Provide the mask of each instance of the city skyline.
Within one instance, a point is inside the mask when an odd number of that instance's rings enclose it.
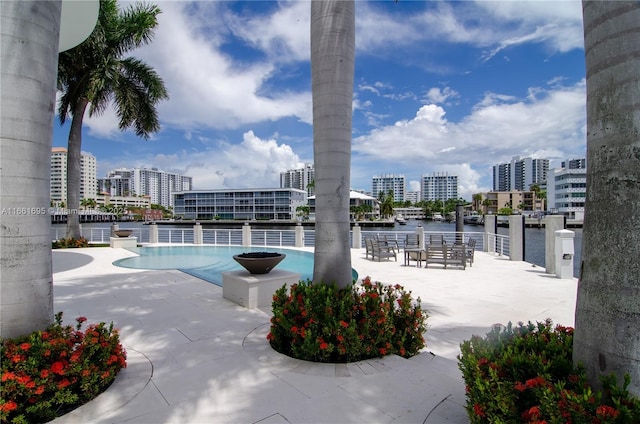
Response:
[[[374,174],[407,174],[407,191],[418,191],[420,175],[443,171],[458,176],[459,196],[470,200],[472,193],[487,191],[492,188],[492,166],[518,156],[550,159],[553,168],[566,158],[585,157],[585,102],[584,61],[581,2],[387,2],[356,2],[357,38],[351,188],[369,190]],[[83,149],[97,156],[100,176],[117,167],[152,167],[193,177],[194,189],[279,187],[280,172],[313,163],[309,51],[309,3],[303,2],[156,2],[163,11],[153,43],[133,54],[155,68],[166,82],[171,99],[159,106],[162,130],[149,141],[138,140],[131,132],[119,133],[112,110],[97,118],[85,118]],[[55,125],[54,146],[66,147],[68,128]]]

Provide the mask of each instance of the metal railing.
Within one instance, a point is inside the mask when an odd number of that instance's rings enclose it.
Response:
[[[467,243],[473,237],[476,241],[476,250],[489,252],[509,256],[509,239],[508,235],[493,234],[481,232],[442,232],[424,231],[425,239],[427,243],[431,235],[442,235],[446,243]],[[296,246],[295,230],[251,229],[251,245],[258,246],[291,247]],[[234,246],[243,246],[242,229],[202,229],[203,244]],[[195,232],[193,228],[158,228],[158,242],[165,244],[193,244],[195,239]],[[395,240],[399,247],[403,247],[407,235],[415,233],[411,231],[361,231],[361,246],[365,245],[365,238],[385,236],[390,240]],[[109,243],[111,232],[110,227],[82,229],[81,233],[90,243],[95,244]],[[148,228],[131,228],[133,231],[132,235],[137,237],[139,243],[148,243],[150,239],[150,232]],[[315,243],[315,230],[303,230],[303,247],[313,247]],[[53,228],[52,233],[52,241],[66,237],[66,228]],[[349,235],[353,246],[353,230]]]

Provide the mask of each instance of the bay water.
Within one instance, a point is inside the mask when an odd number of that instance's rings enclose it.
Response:
[[[544,268],[545,264],[545,228],[525,228],[525,261]],[[394,227],[362,227],[363,232],[370,231],[381,232],[391,231],[414,232],[418,226],[422,226],[425,232],[456,232],[456,223],[426,221],[410,219],[406,221],[406,225],[400,225],[396,223]],[[575,232],[574,245],[575,252],[574,259],[574,277],[578,277],[581,259],[582,237],[582,228],[571,228],[570,230]],[[81,225],[83,229],[96,228],[110,228],[110,223],[86,223]],[[147,228],[140,222],[119,222],[120,228]],[[472,233],[479,233],[484,231],[484,226],[465,225],[462,231]],[[52,224],[52,229],[57,229],[62,235],[67,224]],[[185,229],[189,227],[182,225],[177,226],[169,225],[162,225],[162,228],[176,228]],[[498,227],[498,234],[508,235],[508,228]],[[290,229],[294,227],[278,227],[274,226],[273,229]],[[202,227],[207,228],[206,223]]]

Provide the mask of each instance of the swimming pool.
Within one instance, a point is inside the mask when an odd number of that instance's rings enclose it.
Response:
[[[222,272],[244,269],[233,259],[233,255],[249,252],[263,251],[268,250],[263,247],[221,246],[161,246],[159,247],[140,247],[128,249],[139,255],[139,256],[117,260],[113,264],[124,268],[161,270],[166,269],[176,269],[222,287]],[[313,279],[313,253],[295,250],[278,248],[278,252],[287,254],[285,258],[276,268],[301,274],[300,280]],[[353,270],[354,280],[358,274]]]

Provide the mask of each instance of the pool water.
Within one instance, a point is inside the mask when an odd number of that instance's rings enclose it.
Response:
[[[160,270],[167,269],[176,269],[222,287],[222,272],[244,269],[233,259],[233,255],[249,252],[267,251],[274,251],[273,248],[256,247],[252,248],[237,246],[163,246],[161,247],[140,247],[128,249],[139,255],[139,256],[117,260],[113,264],[124,268]],[[276,268],[301,274],[300,279],[304,281],[313,277],[313,253],[295,250],[278,248],[277,252],[286,254],[285,258]],[[354,278],[357,278],[357,273],[353,270]]]

